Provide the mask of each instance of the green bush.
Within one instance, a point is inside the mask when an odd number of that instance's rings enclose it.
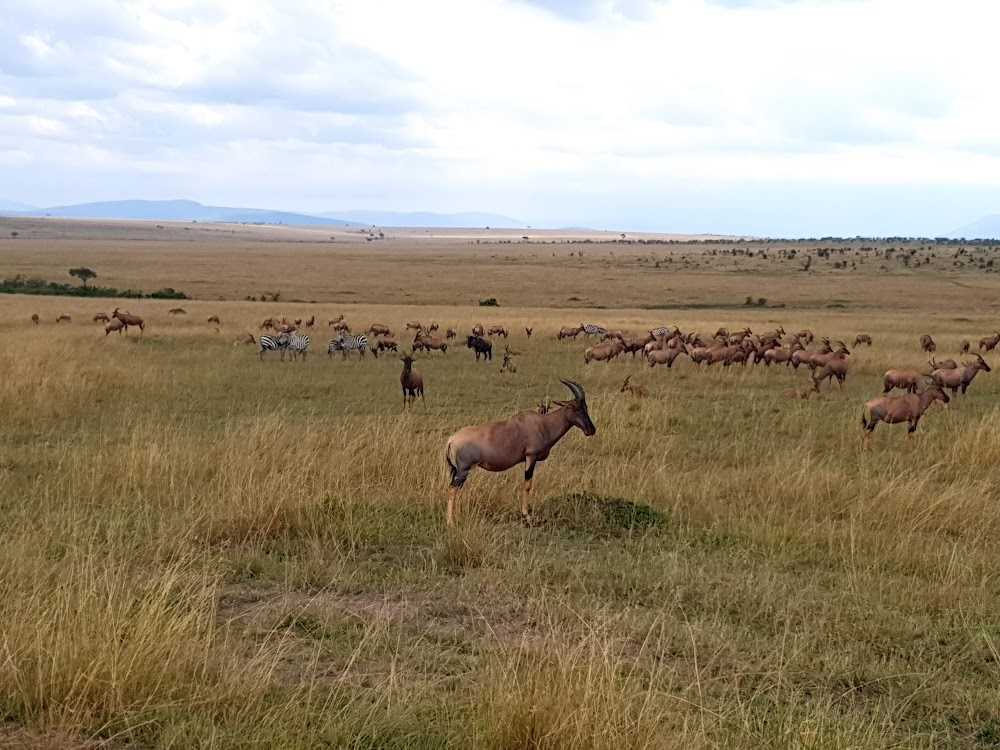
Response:
[[[166,288],[146,295],[142,291],[128,290],[120,290],[111,287],[83,286],[76,286],[54,282],[50,282],[40,279],[28,279],[20,274],[12,278],[4,279],[0,284],[0,293],[13,294],[83,297],[101,297],[141,299],[145,298],[168,299],[188,299],[187,295],[171,288]]]

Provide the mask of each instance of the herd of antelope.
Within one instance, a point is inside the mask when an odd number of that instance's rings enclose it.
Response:
[[[584,364],[613,361],[626,355],[646,362],[651,369],[663,364],[669,369],[683,356],[700,368],[758,365],[810,370],[810,375],[804,387],[783,390],[782,397],[805,400],[821,393],[822,383],[836,380],[841,390],[850,371],[851,351],[844,341],[818,338],[808,328],[788,334],[782,326],[757,334],[748,327],[737,330],[720,328],[710,335],[667,327],[655,328],[636,338],[591,323],[563,327],[555,334],[558,341],[595,338],[583,353]],[[502,421],[463,428],[448,438],[445,453],[450,475],[446,521],[452,525],[461,490],[474,467],[499,473],[524,463],[523,518],[531,519],[530,497],[536,464],[546,459],[554,445],[575,426],[589,437],[597,432],[588,410],[584,387],[572,380],[561,380],[573,396],[570,400],[545,404]],[[961,341],[958,353],[975,357],[960,363],[953,359],[937,360],[938,344],[926,333],[918,339],[921,350],[932,355],[926,372],[911,368],[890,369],[884,373],[882,394],[865,403],[861,419],[866,447],[870,447],[873,432],[878,424],[907,424],[911,439],[925,411],[936,402],[947,404],[960,393],[965,394],[978,375],[992,370],[982,355],[1000,347],[1000,332],[980,338],[976,354],[969,339]],[[425,406],[425,379],[413,365],[416,352],[440,352],[443,357],[459,335],[457,327],[447,327],[441,339],[439,323],[405,322],[404,333],[413,337],[408,350],[402,350],[389,325],[374,322],[356,336],[342,315],[326,324],[340,335],[330,342],[329,353],[358,350],[361,360],[369,348],[375,357],[387,351],[396,352],[403,364],[400,380],[404,411],[411,410],[418,397]],[[270,330],[278,336],[243,334],[233,344],[260,345],[260,356],[272,348],[305,358],[310,338],[298,331],[316,328],[315,315],[307,319],[268,318],[261,323],[260,331]],[[503,373],[517,373],[513,357],[527,352],[509,347],[510,332],[505,326],[475,324],[465,338],[466,347],[474,352],[476,361],[491,362],[494,339],[504,340]],[[116,308],[110,316],[99,312],[93,322],[106,323],[105,335],[137,326],[141,335],[146,326],[142,318]],[[639,399],[650,396],[649,388],[632,382],[629,374],[620,387],[620,392]],[[862,333],[853,338],[852,347],[873,346],[872,336]],[[535,329],[524,327],[526,339],[531,340]],[[183,308],[173,308],[171,315],[185,315]],[[70,316],[63,314],[55,322],[71,322]],[[219,317],[212,315],[207,322],[219,325]],[[40,324],[39,315],[32,315],[32,322]]]

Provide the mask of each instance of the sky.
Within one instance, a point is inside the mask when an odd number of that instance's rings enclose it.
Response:
[[[0,199],[41,207],[104,200],[187,198],[209,204],[314,212],[356,209],[502,213],[540,226],[784,236],[940,235],[1000,210],[1000,101],[996,93],[995,29],[1000,10],[987,0],[526,0],[9,0],[0,27]]]

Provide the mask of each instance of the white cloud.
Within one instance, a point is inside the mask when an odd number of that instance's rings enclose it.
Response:
[[[288,209],[373,208],[504,211],[535,221],[558,216],[580,225],[626,200],[649,207],[684,183],[698,183],[707,213],[727,222],[744,210],[729,186],[883,186],[922,185],[942,192],[962,185],[1000,193],[1000,105],[992,95],[991,2],[974,0],[944,6],[924,0],[425,0],[239,0],[39,0],[7,10],[0,36],[0,197],[38,204],[124,197],[189,197],[231,205],[241,199]],[[922,209],[913,226],[935,220]],[[637,221],[630,211],[620,210],[621,221]]]

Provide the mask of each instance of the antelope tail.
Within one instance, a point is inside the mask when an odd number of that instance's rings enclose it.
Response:
[[[450,440],[446,448],[446,463],[449,469],[451,479],[453,480],[458,472],[458,468],[452,457],[453,448]]]

